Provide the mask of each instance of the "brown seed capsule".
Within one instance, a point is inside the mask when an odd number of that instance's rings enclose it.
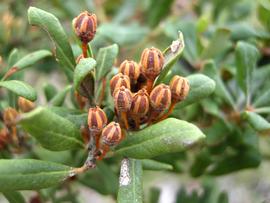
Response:
[[[29,100],[26,99],[22,97],[19,97],[18,100],[18,105],[19,109],[23,112],[28,112],[34,109],[35,108],[35,104]]]
[[[187,79],[183,77],[176,75],[171,79],[170,83],[170,87],[172,95],[171,94],[173,102],[178,102],[184,100],[185,98],[188,94],[190,87]]]
[[[7,124],[5,125],[9,127],[14,125],[19,114],[14,108],[8,107],[8,108],[4,110],[3,117],[4,123]]]
[[[113,95],[115,90],[121,87],[121,86],[125,86],[123,87],[130,89],[130,80],[128,76],[121,74],[123,73],[119,73],[117,74],[110,80],[110,84],[111,94]]]
[[[142,89],[134,95],[133,98],[130,110],[130,113],[135,116],[142,117],[146,115],[148,113],[149,109],[149,96],[146,90],[144,89]]]
[[[141,56],[141,62],[140,60],[141,66],[141,70],[145,77],[150,80],[154,80],[160,73],[164,62],[164,58],[162,53],[160,50],[153,47],[149,49],[149,48],[144,49],[144,50]]]
[[[132,101],[132,95],[131,91],[123,86],[117,89],[116,89],[113,95],[115,108],[116,108],[118,112],[128,112],[130,109]]]
[[[113,146],[117,145],[120,141],[122,137],[122,134],[121,129],[119,124],[115,122],[111,122],[104,128],[102,132],[101,139],[102,144],[108,145],[109,146]]]
[[[97,24],[97,19],[95,14],[92,14],[86,11],[85,11],[81,13],[73,20],[73,26],[75,30],[76,35],[78,36],[83,43],[87,43],[91,41],[94,37],[96,32]]]
[[[0,150],[5,147],[5,146],[8,141],[8,132],[6,128],[2,128],[1,130],[0,128]]]
[[[119,72],[123,74],[128,76],[133,84],[135,84],[140,74],[140,68],[139,64],[134,61],[130,60],[131,61],[127,60],[126,60],[122,62],[119,68]]]
[[[88,126],[90,131],[97,134],[101,132],[104,127],[106,126],[107,122],[107,117],[104,111],[99,107],[93,107],[95,108],[90,108],[88,114]]]
[[[159,84],[161,85],[156,86],[152,91],[150,95],[150,101],[152,108],[156,111],[162,112],[163,111],[166,109],[168,109],[171,103],[171,92],[170,87],[164,84]]]

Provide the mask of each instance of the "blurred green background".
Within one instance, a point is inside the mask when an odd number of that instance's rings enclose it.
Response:
[[[45,32],[28,24],[27,15],[27,10],[31,5],[52,13],[58,17],[69,37],[76,57],[81,53],[72,28],[71,20],[82,11],[86,10],[95,13],[98,18],[98,29],[96,37],[91,43],[95,55],[100,47],[116,43],[121,47],[116,66],[126,59],[132,59],[139,60],[140,54],[145,47],[155,46],[162,50],[168,46],[178,35],[179,30],[183,31],[186,47],[182,58],[171,72],[183,75],[198,72],[204,72],[203,68],[205,60],[212,59],[218,67],[222,80],[226,82],[231,80],[235,75],[234,49],[237,41],[241,40],[249,42],[257,47],[261,55],[257,63],[259,69],[270,64],[270,0],[145,0],[9,0],[1,0],[0,5],[0,70],[7,66],[8,56],[16,47],[19,51],[19,56],[40,49],[47,49],[52,50],[52,44]],[[192,153],[171,155],[178,156],[177,169],[175,173],[163,172],[145,172],[144,186],[148,192],[151,188],[151,194],[160,193],[159,199],[151,202],[169,203],[173,202],[182,203],[211,203],[217,202],[224,203],[228,197],[229,203],[237,203],[270,202],[270,177],[268,170],[270,166],[268,162],[270,155],[269,145],[270,141],[267,136],[262,136],[259,140],[257,135],[248,138],[243,142],[252,143],[247,147],[254,148],[254,154],[260,152],[259,158],[249,167],[241,167],[211,176],[192,172],[198,165],[193,165],[191,160],[195,160],[198,155],[205,153],[210,156],[220,155],[216,159],[227,156],[229,152],[225,152],[224,145],[235,141],[237,132],[227,139],[223,137],[227,141],[213,149],[204,151],[199,150]],[[211,134],[226,134],[226,129],[222,128],[217,117],[224,114],[225,110],[221,112],[221,108],[227,109],[216,96],[213,100],[207,100],[198,105],[189,108],[180,114],[176,112],[174,117],[179,117],[194,123],[205,131],[211,146],[217,138]],[[25,80],[41,91],[44,82],[49,82],[61,89],[66,83],[66,78],[53,58],[46,58],[25,73]],[[103,196],[93,190],[79,186],[74,190],[79,190],[81,202],[86,202],[89,197],[96,198],[95,202],[114,202],[107,194]],[[269,84],[269,73],[262,82]],[[226,164],[236,165],[240,163],[235,160]],[[215,100],[218,105],[208,106]],[[44,98],[39,97],[39,102],[44,103]],[[269,120],[269,113],[263,116]],[[191,175],[201,177],[192,179]],[[264,89],[269,89],[269,85],[265,85]],[[228,84],[232,90],[234,85]],[[234,97],[242,97],[235,93]],[[152,196],[147,192],[146,196]],[[244,168],[258,167],[251,169]],[[258,91],[258,95],[262,92]]]

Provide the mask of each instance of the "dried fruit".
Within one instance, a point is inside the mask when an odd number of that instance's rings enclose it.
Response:
[[[170,87],[164,84],[159,84],[161,85],[156,86],[152,91],[150,95],[150,102],[151,106],[154,111],[161,112],[169,108],[169,107],[171,103],[171,92]]]
[[[128,112],[131,106],[132,100],[132,95],[131,91],[127,88],[123,86],[121,86],[121,87],[115,90],[113,95],[115,107],[116,108],[118,112]]]
[[[14,108],[8,107],[8,108],[4,110],[3,117],[4,122],[6,126],[12,126],[14,125],[19,114]]]
[[[135,84],[140,74],[140,68],[139,64],[134,61],[130,60],[126,60],[122,62],[119,68],[119,72],[129,77],[131,82],[131,83]]]
[[[119,124],[115,122],[111,122],[103,129],[101,137],[101,143],[109,146],[113,146],[117,145],[120,141],[122,137],[122,134],[121,129]]]
[[[184,100],[187,95],[188,95],[190,87],[187,79],[183,77],[176,75],[171,79],[170,84],[170,85],[172,100],[174,102],[178,102]]]
[[[18,105],[19,109],[23,112],[28,112],[34,109],[35,108],[35,104],[29,100],[26,99],[22,97],[19,97],[18,100]]]
[[[153,47],[151,48],[145,48],[141,56],[141,62],[140,60],[141,66],[141,70],[145,77],[148,79],[153,81],[160,73],[164,63],[164,58],[162,52],[158,49]]]
[[[91,41],[94,37],[96,32],[97,24],[97,19],[95,14],[92,14],[86,11],[85,11],[81,13],[75,18],[74,17],[73,23],[74,29],[76,34],[80,39],[83,43],[87,43]]]
[[[136,117],[142,117],[146,115],[148,113],[149,109],[149,96],[146,90],[145,89],[141,89],[133,96],[132,105],[131,103],[130,113]]]
[[[88,114],[88,125],[90,132],[94,132],[92,133],[96,134],[100,133],[105,126],[106,126],[107,122],[107,117],[104,111],[99,107],[93,107],[95,108],[90,108]]]
[[[111,96],[112,95],[113,95],[115,90],[123,86],[126,88],[130,89],[130,80],[128,76],[121,74],[123,73],[119,73],[115,75],[110,81]]]

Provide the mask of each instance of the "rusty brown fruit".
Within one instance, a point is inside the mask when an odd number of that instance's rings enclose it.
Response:
[[[93,107],[95,108],[90,108],[88,112],[88,127],[90,131],[96,134],[101,132],[104,127],[106,126],[107,122],[107,117],[104,111],[99,107]]]
[[[130,109],[132,101],[132,95],[131,91],[127,88],[123,86],[117,89],[116,89],[113,95],[115,108],[116,108],[118,112],[128,112]]]
[[[118,144],[121,140],[122,136],[121,128],[119,124],[115,122],[111,122],[104,128],[102,132],[101,139],[102,144],[104,144],[110,146],[114,146]]]
[[[119,68],[119,72],[129,77],[131,82],[131,83],[135,84],[140,75],[140,65],[134,61],[130,60],[126,60],[122,62]]]
[[[23,112],[28,112],[34,109],[35,108],[35,104],[33,102],[22,97],[19,97],[18,100],[18,105],[19,109]]]
[[[187,79],[183,77],[176,75],[171,79],[170,83],[170,87],[172,95],[172,99],[174,102],[178,102],[184,100],[188,94],[189,92],[190,87]]]
[[[152,108],[156,111],[162,112],[163,111],[169,108],[171,104],[171,92],[170,87],[164,84],[159,84],[161,85],[156,86],[152,91],[150,95],[150,103]]]
[[[126,88],[130,89],[130,80],[128,76],[121,74],[123,73],[119,73],[115,75],[110,81],[111,96],[112,95],[113,95],[115,90],[123,86]]]

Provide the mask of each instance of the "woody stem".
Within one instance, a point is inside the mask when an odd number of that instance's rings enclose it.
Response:
[[[82,42],[82,47],[83,57],[86,58],[87,58],[87,54],[88,56],[87,52],[88,48],[88,44],[84,42]]]

